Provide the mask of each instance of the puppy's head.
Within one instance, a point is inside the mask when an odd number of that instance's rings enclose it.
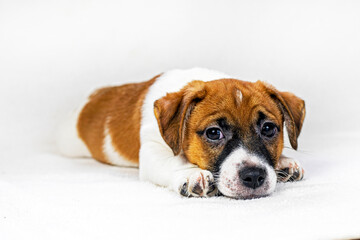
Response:
[[[288,92],[280,92],[271,86],[260,81],[254,83],[231,79],[221,79],[208,82],[198,81],[193,81],[178,92],[170,93],[155,102],[154,110],[161,134],[163,138],[173,151],[175,155],[184,154],[188,161],[210,171],[214,174],[219,191],[226,196],[237,198],[251,198],[265,196],[274,191],[277,178],[274,168],[279,160],[283,147],[283,127],[285,123],[291,145],[295,149],[297,149],[297,141],[305,115],[305,105],[303,100]]]

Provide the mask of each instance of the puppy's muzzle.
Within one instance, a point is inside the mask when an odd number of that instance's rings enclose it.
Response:
[[[217,186],[219,191],[226,196],[236,198],[248,199],[266,196],[272,193],[275,189],[277,177],[274,168],[264,159],[256,155],[250,153],[245,149],[240,147],[240,148],[234,151],[222,162],[218,176]]]

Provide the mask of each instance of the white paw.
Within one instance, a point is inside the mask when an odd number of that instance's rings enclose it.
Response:
[[[185,171],[181,181],[179,182],[178,189],[177,189],[180,194],[187,197],[208,197],[213,196],[217,193],[217,189],[215,185],[214,177],[213,177],[212,173],[206,170],[196,169],[191,170],[193,171]]]
[[[276,170],[278,181],[284,182],[291,181],[298,181],[304,178],[304,170],[301,166],[299,162],[294,159],[281,156],[278,163],[276,167]]]

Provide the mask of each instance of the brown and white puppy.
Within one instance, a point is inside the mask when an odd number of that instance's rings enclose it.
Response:
[[[210,70],[197,68],[186,70],[175,70],[164,73],[146,82],[99,89],[90,96],[87,102],[61,132],[59,145],[63,153],[72,156],[90,156],[104,163],[123,166],[140,166],[140,179],[152,182],[158,185],[165,186],[186,196],[212,196],[219,192],[229,197],[244,199],[265,196],[273,192],[277,181],[302,180],[304,172],[297,161],[282,156],[283,144],[283,126],[286,126],[291,146],[297,150],[297,139],[300,133],[305,115],[305,102],[291,93],[278,91],[273,87],[260,81],[254,83],[234,79],[222,73]]]

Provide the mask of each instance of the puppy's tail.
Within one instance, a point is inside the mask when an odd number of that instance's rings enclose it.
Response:
[[[56,136],[56,142],[59,153],[65,156],[70,157],[91,157],[91,154],[85,144],[79,136],[77,129],[77,125],[78,117],[82,109],[85,104],[83,104],[80,108],[68,114],[63,122],[59,127]]]

